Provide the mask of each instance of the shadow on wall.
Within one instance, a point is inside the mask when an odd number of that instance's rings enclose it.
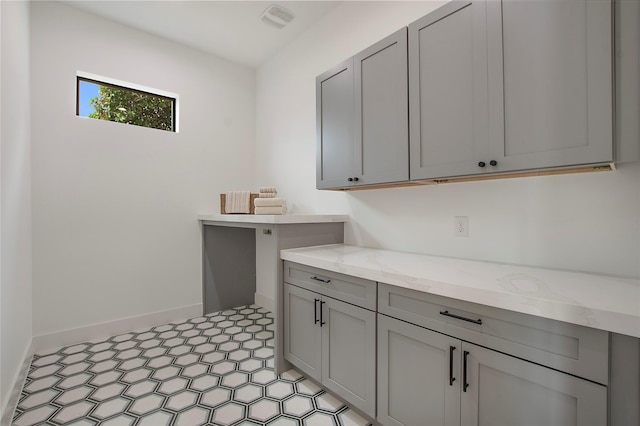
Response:
[[[371,247],[431,254],[438,254],[429,248],[435,238],[444,239],[453,236],[453,216],[470,216],[469,206],[477,205],[481,201],[477,190],[468,190],[479,183],[470,183],[451,185],[430,185],[410,187],[389,188],[347,192],[347,200],[350,210],[353,240],[359,245]]]
[[[635,277],[639,275],[640,235],[638,216],[640,212],[640,195],[637,184],[640,180],[640,163],[622,165],[614,172],[516,178],[412,187],[365,190],[345,193],[350,222],[345,235],[345,243],[376,248],[451,257]],[[454,220],[455,216],[467,216],[469,237],[455,236]]]

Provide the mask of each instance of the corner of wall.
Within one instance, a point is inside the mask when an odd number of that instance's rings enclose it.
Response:
[[[0,411],[2,425],[9,424],[19,397],[33,351],[32,340],[32,274],[31,179],[30,44],[30,2],[0,2],[0,47],[1,56],[0,67],[0,116],[1,126],[0,163],[0,316]]]
[[[23,359],[21,367],[16,373],[11,383],[11,391],[8,395],[5,400],[2,401],[2,406],[0,422],[0,426],[10,426],[18,403],[21,392],[24,386],[25,382],[34,352],[33,347],[33,342],[31,342],[27,348],[22,358]]]

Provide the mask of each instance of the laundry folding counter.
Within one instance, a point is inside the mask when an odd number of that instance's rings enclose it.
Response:
[[[255,303],[275,313],[282,311],[282,286],[276,284],[282,282],[283,273],[279,250],[336,243],[342,243],[344,236],[344,223],[349,220],[347,215],[243,215],[217,214],[198,216],[202,238],[202,264],[203,300],[204,314]],[[282,331],[276,327],[276,340]],[[281,324],[276,317],[274,324]]]

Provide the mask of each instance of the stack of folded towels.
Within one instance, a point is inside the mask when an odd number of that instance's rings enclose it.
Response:
[[[275,187],[260,187],[258,198],[254,199],[255,213],[257,215],[284,215],[287,211],[286,202],[283,198],[277,197],[277,192]]]

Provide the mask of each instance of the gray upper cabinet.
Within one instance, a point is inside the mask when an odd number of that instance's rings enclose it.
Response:
[[[503,2],[487,2],[488,38],[490,151],[489,160],[498,163],[492,170],[497,172],[613,162],[612,14],[611,0],[566,0],[542,1],[503,0]]]
[[[449,178],[483,174],[609,163],[613,161],[612,47],[611,0],[565,0],[543,1],[511,0],[495,1],[453,1],[410,25],[408,35],[410,80],[411,180]]]
[[[347,181],[347,177],[354,174],[354,161],[355,157],[354,142],[354,102],[353,59],[350,59],[317,77],[316,82],[317,145],[316,159],[317,163],[317,189],[324,189],[344,186]]]
[[[356,175],[360,178],[358,182],[362,185],[407,181],[409,174],[408,113],[407,53],[407,29],[404,28],[358,54],[354,57],[356,113],[356,156],[358,169]]]
[[[410,175],[412,180],[438,178],[476,174],[485,171],[478,164],[487,163],[488,139],[486,5],[484,0],[476,1],[455,1],[445,5],[410,25],[408,29],[410,105]]]
[[[459,178],[479,175],[609,165],[614,161],[614,113],[612,0],[454,0],[444,5],[317,79],[318,166],[317,185],[318,189],[340,189],[415,181]],[[623,146],[625,153],[617,158],[634,158],[635,142]],[[622,112],[634,111],[634,97],[618,97],[630,109],[620,108]],[[625,125],[621,134],[633,134],[633,126]],[[620,74],[627,87],[633,78]],[[619,42],[628,51],[627,37]]]
[[[408,147],[408,124],[407,46],[406,27],[354,56],[337,67],[318,76],[316,80],[317,142],[317,189],[335,189],[407,181],[409,172]]]

